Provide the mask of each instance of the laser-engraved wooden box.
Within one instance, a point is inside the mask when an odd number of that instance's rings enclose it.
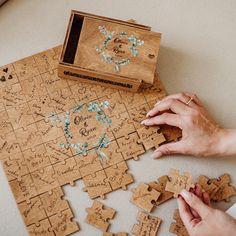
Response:
[[[152,32],[150,27],[129,22],[107,18],[107,17],[98,16],[73,10],[71,14],[60,60],[58,69],[58,73],[60,77],[78,80],[78,81],[91,83],[105,86],[132,91],[137,91],[142,88],[153,85],[156,68],[161,36],[161,33]]]

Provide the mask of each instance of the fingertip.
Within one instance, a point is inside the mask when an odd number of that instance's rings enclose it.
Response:
[[[162,157],[162,152],[156,150],[157,151],[153,151],[155,152],[150,156],[154,159],[160,159],[158,158]]]

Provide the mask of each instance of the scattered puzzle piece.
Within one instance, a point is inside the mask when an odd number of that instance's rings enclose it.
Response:
[[[161,223],[161,219],[157,217],[151,216],[146,213],[142,212],[139,212],[137,216],[137,220],[139,221],[139,224],[136,224],[133,226],[132,233],[137,236],[144,236],[142,235],[149,236],[156,236],[159,229]]]
[[[144,183],[140,183],[136,188],[132,189],[133,195],[131,199],[131,202],[148,212],[151,212],[154,207],[154,204],[158,199],[160,195],[160,192],[159,192],[154,189],[153,189],[148,185]]]
[[[114,233],[109,232],[105,232],[104,234],[103,232],[103,236],[128,236],[128,233],[124,232],[119,232],[114,234]]]
[[[213,194],[212,199],[213,200],[218,202],[223,200],[228,201],[229,201],[230,197],[234,196],[236,195],[236,191],[235,187],[230,184],[231,181],[230,176],[229,174],[223,174],[225,175],[221,175],[218,179],[213,179],[209,181],[217,186],[217,191]]]
[[[180,216],[179,211],[177,208],[174,213],[173,218],[176,222],[171,224],[169,231],[174,234],[175,234],[179,236],[189,236],[189,235],[184,225]]]
[[[197,182],[201,187],[203,190],[204,191],[208,194],[211,199],[212,199],[212,198],[217,190],[218,189],[217,185],[216,185],[210,181],[211,180],[206,177],[207,176],[202,175],[198,177]]]
[[[194,188],[194,183],[192,182],[192,178],[190,174],[188,172],[184,172],[183,175],[180,174],[178,170],[172,169],[171,169],[168,175],[168,176],[170,180],[166,183],[166,187],[165,190],[170,192],[174,193],[174,197],[177,198],[179,194],[180,194],[183,189],[189,190],[190,188]]]
[[[106,207],[101,203],[97,201],[94,201],[92,206],[91,208],[87,208],[86,210],[88,214],[86,218],[86,222],[91,225],[103,231],[107,231],[109,227],[110,223],[109,220],[113,219],[115,215],[116,212],[115,209]]]
[[[150,182],[148,185],[153,189],[154,189],[162,194],[160,196],[155,203],[157,205],[159,205],[172,198],[173,197],[173,193],[165,190],[166,185],[169,180],[167,175],[165,175],[160,177],[159,177],[157,181]]]

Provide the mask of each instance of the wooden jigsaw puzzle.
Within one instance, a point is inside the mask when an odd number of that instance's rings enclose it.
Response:
[[[63,199],[63,193],[61,187],[67,184],[74,185],[75,181],[82,179],[85,185],[85,189],[91,198],[103,197],[108,193],[120,188],[124,189],[133,182],[133,178],[129,171],[126,161],[130,159],[136,159],[148,149],[157,146],[164,142],[175,140],[181,135],[176,131],[172,136],[168,135],[168,127],[152,127],[148,129],[140,125],[140,121],[144,119],[147,111],[152,108],[153,104],[164,97],[166,93],[159,79],[156,78],[154,86],[146,89],[141,93],[132,93],[103,87],[96,85],[83,84],[76,81],[62,79],[57,76],[57,68],[61,47],[59,46],[7,65],[0,68],[0,111],[1,115],[0,132],[0,158],[13,193],[30,235],[67,235],[79,230],[79,226],[73,219],[73,214],[68,202]]]
[[[134,225],[132,231],[133,234],[137,236],[144,236],[142,235],[149,236],[156,236],[159,229],[161,223],[161,219],[160,218],[149,215],[148,214],[143,212],[139,212],[137,216],[137,221],[138,219],[139,223]]]

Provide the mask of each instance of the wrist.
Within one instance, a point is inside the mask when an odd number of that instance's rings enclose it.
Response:
[[[211,150],[212,155],[221,157],[224,156],[229,156],[236,155],[236,130],[231,129],[227,129],[219,128],[219,130],[214,134],[213,141],[211,146],[212,152]]]

